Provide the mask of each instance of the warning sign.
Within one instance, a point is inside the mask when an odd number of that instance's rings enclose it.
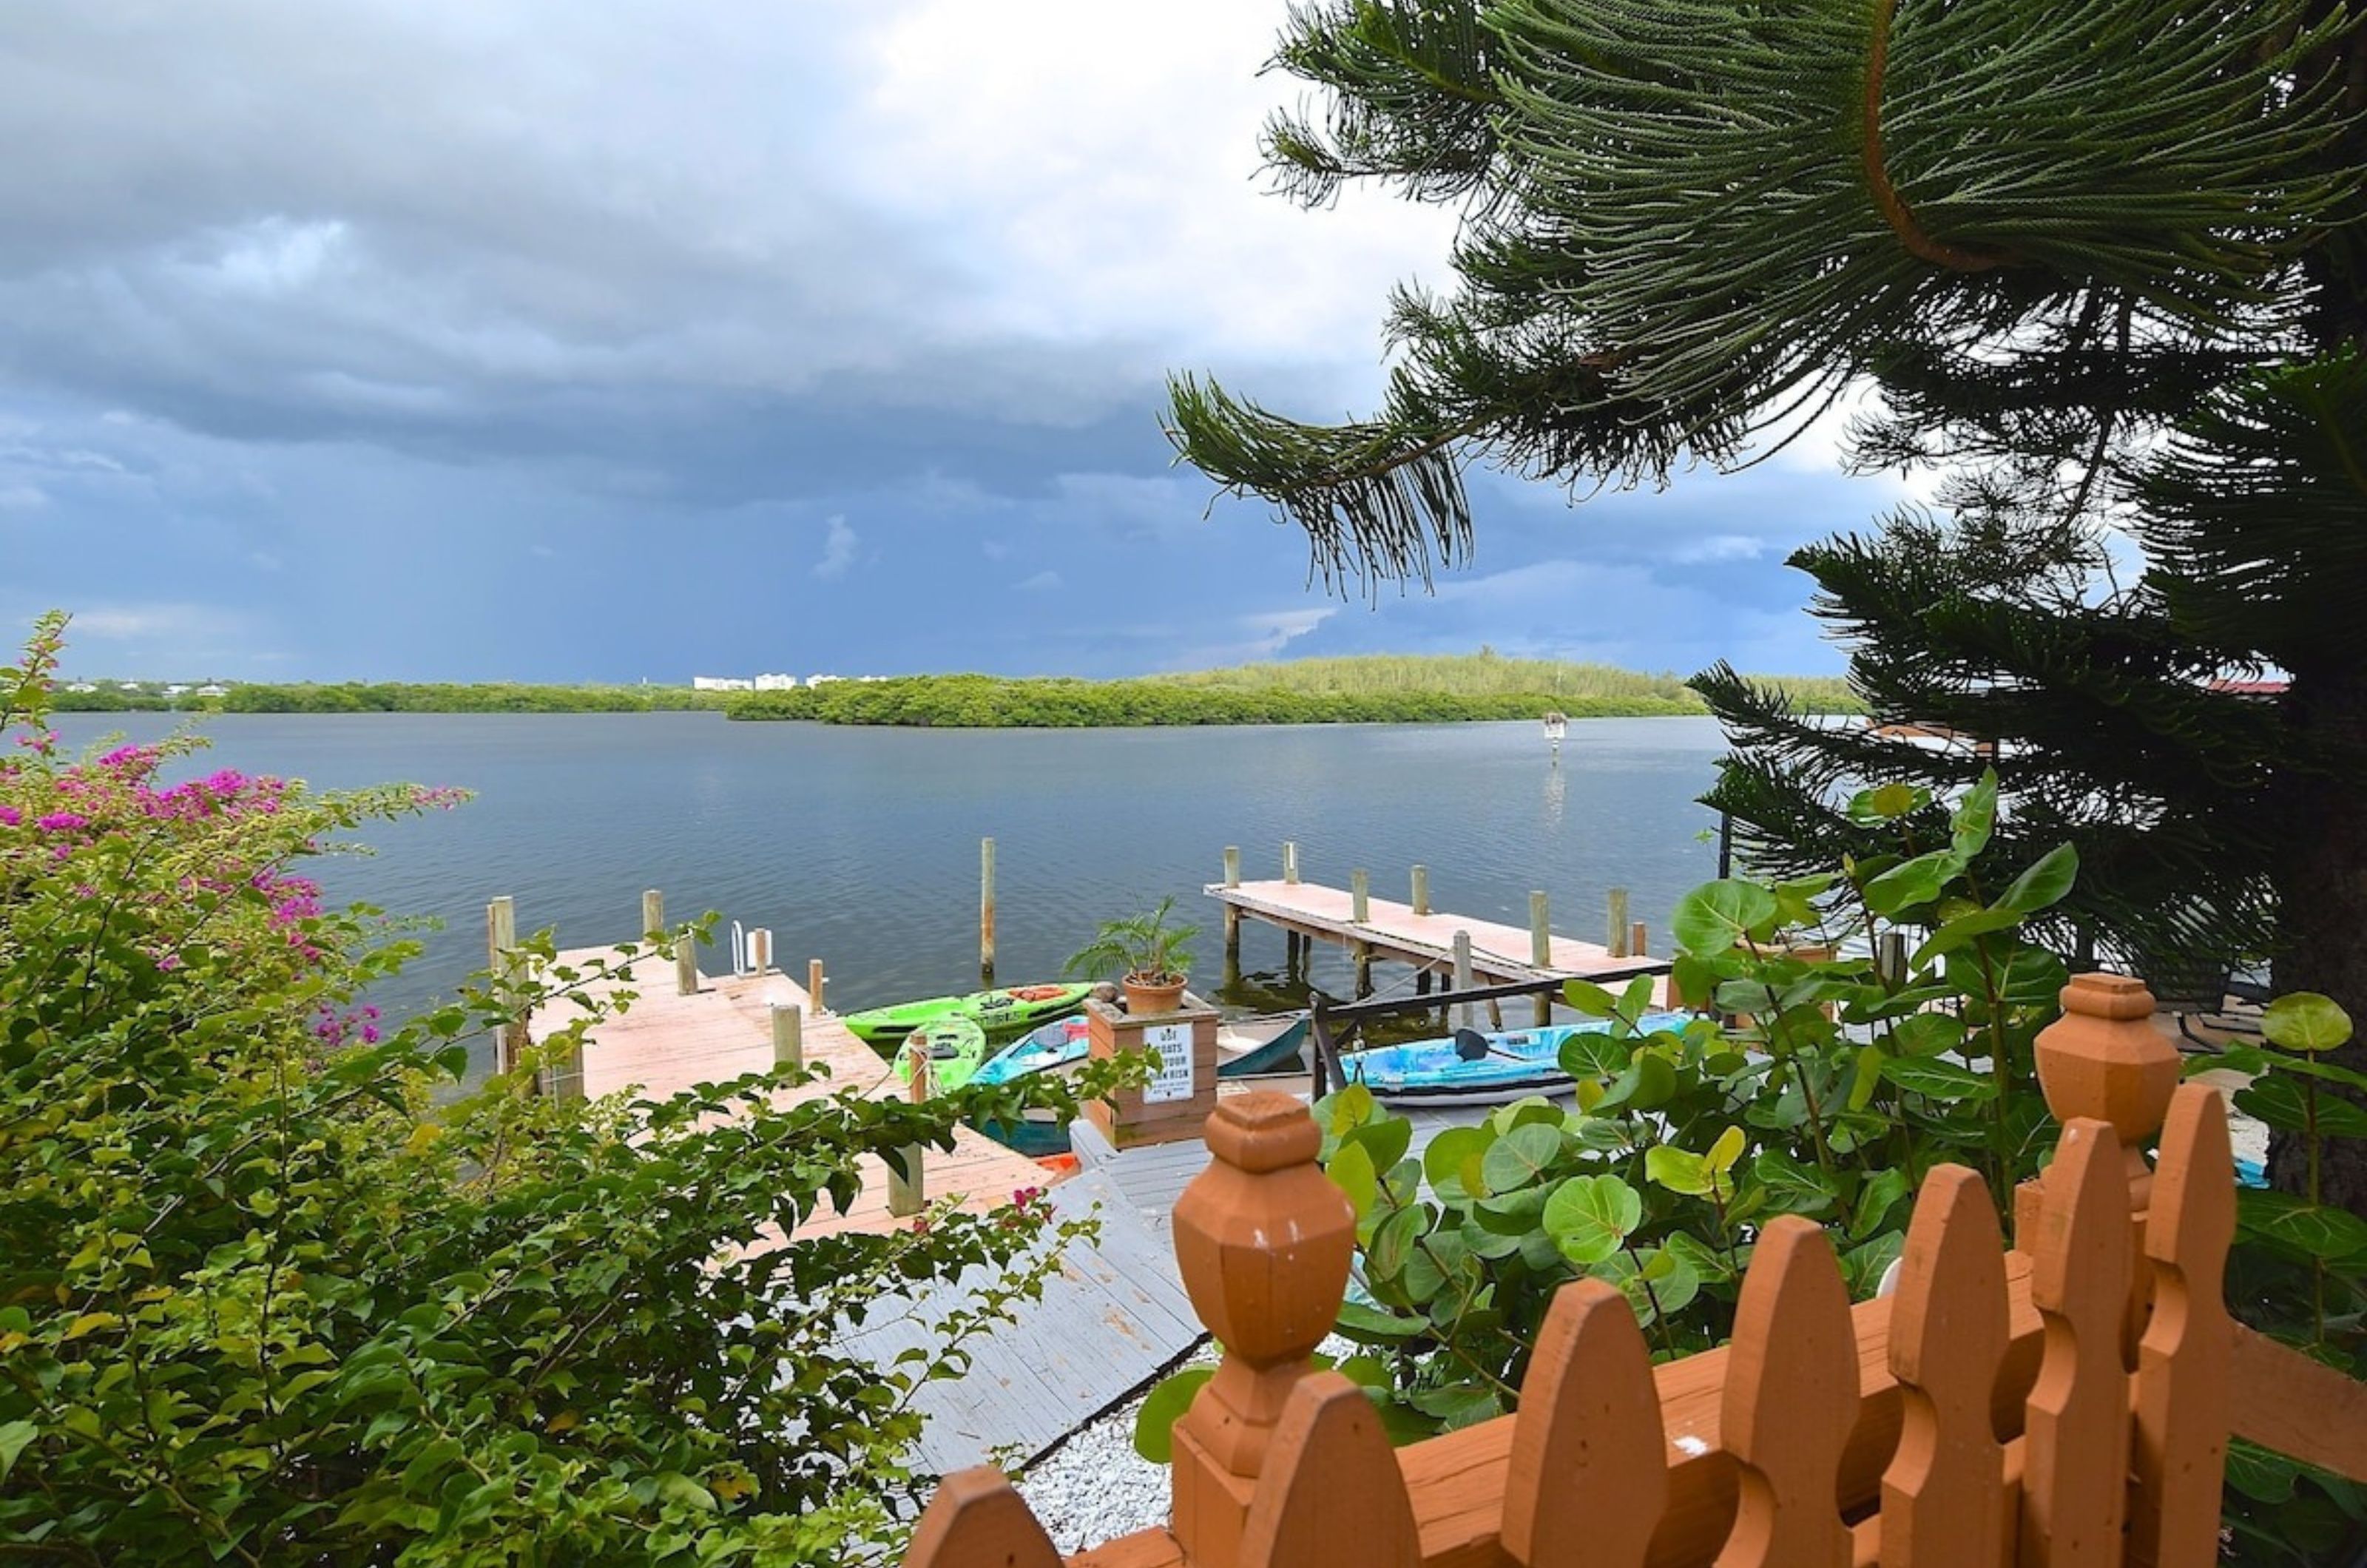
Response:
[[[1174,1023],[1145,1029],[1142,1038],[1145,1047],[1158,1053],[1160,1069],[1142,1092],[1145,1104],[1187,1101],[1194,1096],[1193,1027],[1188,1023]]]

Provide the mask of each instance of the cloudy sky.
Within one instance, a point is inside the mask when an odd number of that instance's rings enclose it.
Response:
[[[1809,449],[1742,475],[1571,504],[1559,490],[1481,479],[1478,562],[1429,594],[1340,601],[1308,581],[1302,536],[1172,464],[1158,423],[1169,368],[1213,369],[1237,389],[1310,419],[1364,412],[1381,381],[1377,321],[1392,281],[1444,277],[1450,216],[1372,197],[1311,214],[1263,192],[1254,135],[1293,83],[1260,75],[1285,0],[18,0],[0,11],[0,615],[73,608],[83,672],[282,678],[685,680],[693,672],[948,670],[1115,674],[1295,654],[1500,649],[1688,671],[1719,656],[1763,671],[1837,669],[1781,558],[1795,544],[1867,519],[1892,497]]]

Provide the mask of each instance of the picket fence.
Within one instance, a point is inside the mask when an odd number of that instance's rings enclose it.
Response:
[[[2230,1433],[2367,1481],[2367,1390],[2232,1322],[2221,1292],[2237,1206],[2225,1113],[2214,1089],[2179,1083],[2179,1058],[2152,1026],[2153,998],[2133,979],[2088,974],[2065,991],[2066,1015],[2039,1042],[2040,1079],[2063,1128],[2054,1164],[2015,1195],[2012,1250],[1980,1179],[1960,1167],[1932,1169],[1918,1194],[1896,1293],[1852,1306],[1823,1231],[1797,1217],[1775,1220],[1761,1232],[1728,1348],[1656,1366],[1619,1292],[1592,1280],[1566,1286],[1545,1324],[1515,1414],[1393,1451],[1361,1390],[1308,1362],[1342,1301],[1353,1242],[1352,1210],[1316,1164],[1319,1132],[1296,1099],[1268,1092],[1225,1100],[1207,1123],[1213,1160],[1174,1211],[1177,1256],[1196,1312],[1226,1354],[1175,1431],[1171,1522],[1064,1559],[1077,1568],[1634,1568],[1716,1562],[1721,1568],[2206,1566],[2216,1560],[2222,1476]],[[1065,1561],[1003,1476],[980,1469],[947,1477],[920,1524],[906,1568],[1057,1568]]]

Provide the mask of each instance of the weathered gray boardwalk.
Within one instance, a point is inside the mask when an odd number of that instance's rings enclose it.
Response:
[[[964,1377],[923,1386],[913,1402],[928,1417],[917,1456],[921,1467],[940,1474],[980,1462],[1031,1461],[1166,1371],[1205,1337],[1182,1285],[1169,1240],[1148,1225],[1121,1189],[1104,1172],[1085,1171],[1048,1190],[1048,1201],[1062,1221],[1099,1213],[1099,1241],[1070,1243],[1039,1302],[1018,1303],[1018,1322],[972,1342],[973,1364]],[[866,1325],[844,1337],[843,1345],[885,1367],[908,1348],[934,1350],[939,1341],[926,1325],[936,1314],[923,1297],[911,1314]]]

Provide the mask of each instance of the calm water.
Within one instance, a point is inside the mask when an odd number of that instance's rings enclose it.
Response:
[[[1535,724],[962,732],[730,723],[712,714],[613,716],[221,716],[205,725],[215,748],[202,764],[300,777],[326,789],[399,780],[473,789],[470,806],[369,830],[373,857],[333,857],[321,869],[331,897],[444,920],[424,960],[380,1000],[402,1009],[449,989],[482,955],[482,906],[495,895],[515,897],[522,928],[556,926],[562,945],[605,944],[635,935],[642,888],[663,887],[673,919],[706,911],[776,931],[777,959],[799,976],[810,955],[827,961],[833,1005],[848,1009],[972,987],[976,977],[979,838],[998,840],[999,977],[1006,985],[1051,976],[1100,921],[1170,894],[1206,931],[1198,944],[1202,979],[1214,981],[1222,957],[1217,908],[1199,890],[1220,876],[1223,846],[1241,845],[1246,877],[1279,876],[1279,844],[1297,840],[1306,879],[1345,886],[1353,867],[1369,868],[1376,894],[1403,899],[1409,865],[1428,864],[1434,908],[1525,925],[1531,888],[1549,891],[1557,930],[1602,941],[1604,889],[1624,885],[1659,944],[1674,900],[1714,873],[1713,817],[1693,799],[1710,784],[1722,738],[1705,717],[1573,722],[1557,770]],[[1244,937],[1242,1004],[1262,1005],[1283,964],[1281,934],[1251,926]],[[64,716],[60,728],[76,746],[114,731],[146,739],[171,728],[168,716]],[[1336,995],[1351,986],[1345,957],[1319,947],[1313,980]]]

